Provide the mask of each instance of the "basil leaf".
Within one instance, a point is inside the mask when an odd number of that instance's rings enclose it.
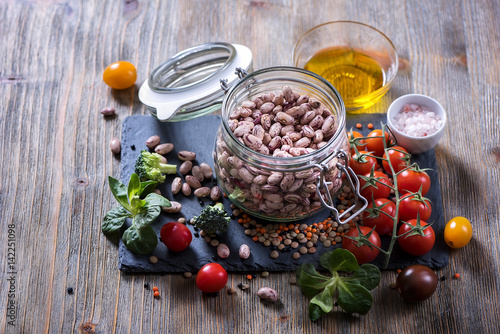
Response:
[[[138,197],[141,189],[140,180],[137,174],[133,173],[132,174],[129,179],[128,188],[128,198],[131,203],[132,203],[132,199],[137,196]]]
[[[105,216],[101,225],[101,229],[104,234],[108,235],[116,232],[120,230],[126,220],[126,219],[130,217],[130,213],[122,207],[117,207],[107,212]]]
[[[157,182],[155,181],[146,181],[140,183],[140,191],[139,193],[141,198],[143,198],[147,196],[148,194],[153,193],[156,188]]]
[[[130,206],[127,195],[127,188],[123,183],[116,179],[110,176],[109,175],[108,180],[109,186],[111,191],[117,202],[125,208],[130,211]]]
[[[158,242],[158,238],[154,229],[150,226],[146,226],[142,229],[138,229],[133,223],[123,234],[122,240],[127,248],[128,249],[135,254],[145,255],[151,253],[156,247]]]
[[[345,311],[349,313],[358,313],[362,315],[366,315],[371,308],[373,303],[373,299],[371,294],[368,289],[361,285],[353,282],[341,282],[343,283],[338,285],[338,294],[337,301],[340,307]]]
[[[146,204],[146,201],[141,199],[137,196],[134,196],[130,201],[133,212],[134,215],[138,213],[142,207],[143,208]]]
[[[321,308],[321,310],[325,313],[329,313],[332,309],[334,304],[330,289],[327,288],[320,293],[315,296],[310,302],[310,304],[314,304]]]
[[[312,321],[316,321],[322,316],[332,310],[334,304],[332,296],[330,289],[326,288],[324,291],[318,294],[311,300],[308,308],[309,316]]]
[[[170,201],[164,197],[155,193],[149,193],[144,200],[146,201],[146,206],[157,206],[170,207],[171,205]]]
[[[311,263],[305,263],[300,266],[297,270],[297,282],[301,288],[302,293],[307,296],[311,297],[317,294],[331,282],[332,278],[319,274]]]
[[[355,257],[352,253],[345,249],[338,248],[332,252],[327,252],[323,254],[320,258],[320,263],[323,267],[327,269],[332,273],[339,271],[350,272],[355,271],[359,269],[359,265]]]
[[[134,218],[134,224],[140,229],[144,228],[146,226],[150,225],[160,214],[161,210],[160,206],[150,206],[143,208]]]
[[[360,270],[356,271],[354,275],[352,276],[356,276],[357,272],[364,271],[365,273],[364,277],[360,277],[359,279],[359,283],[369,290],[373,290],[376,286],[377,287],[380,281],[381,275],[380,271],[375,265],[367,263],[368,264],[365,264],[361,265]]]
[[[315,321],[325,314],[326,314],[318,305],[311,303],[310,303],[308,307],[309,314],[309,318],[313,321]]]

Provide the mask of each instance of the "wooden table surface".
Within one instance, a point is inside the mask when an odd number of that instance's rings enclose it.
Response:
[[[500,263],[499,221],[500,179],[499,83],[500,79],[500,2],[493,0],[388,1],[384,0],[320,1],[271,0],[267,1],[137,0],[114,1],[0,0],[0,8],[0,232],[0,332],[15,333],[151,333],[334,333],[500,333],[499,271]],[[461,215],[470,218],[474,227],[474,240],[465,248],[451,252],[449,265],[436,273],[448,276],[430,299],[417,305],[404,303],[390,286],[397,274],[383,271],[381,285],[374,290],[374,306],[367,316],[348,315],[338,310],[313,323],[307,317],[308,299],[302,296],[298,287],[287,283],[293,273],[280,273],[250,281],[251,291],[205,298],[195,286],[194,280],[177,275],[127,275],[118,270],[118,248],[99,231],[103,215],[115,205],[107,184],[107,175],[119,177],[120,163],[107,148],[111,137],[120,137],[122,122],[127,116],[149,114],[137,98],[138,85],[146,80],[151,70],[176,52],[201,43],[217,41],[245,44],[253,51],[255,69],[276,65],[291,65],[292,48],[302,34],[317,24],[335,20],[356,20],[372,25],[384,32],[396,45],[402,66],[390,92],[369,111],[385,112],[394,99],[406,93],[423,93],[438,99],[448,112],[448,126],[436,152],[445,220]],[[103,69],[115,60],[127,60],[138,66],[137,86],[123,91],[113,91],[102,82]],[[272,307],[259,302],[255,291],[263,284],[278,289],[281,303]],[[105,107],[115,107],[118,116],[105,121],[99,111]],[[144,283],[161,288],[162,298],[154,300],[150,291],[144,289]],[[240,274],[230,274],[229,284],[235,286],[246,279]],[[451,279],[454,273],[460,273],[461,279]]]

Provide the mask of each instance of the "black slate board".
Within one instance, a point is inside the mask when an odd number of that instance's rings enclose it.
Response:
[[[326,251],[335,249],[319,245],[316,253],[303,256],[298,260],[292,260],[292,252],[281,253],[278,259],[270,259],[271,248],[255,242],[244,234],[244,228],[233,219],[226,234],[216,238],[222,243],[226,243],[232,251],[230,257],[226,259],[216,258],[216,249],[205,242],[202,237],[193,237],[193,241],[188,249],[180,253],[171,252],[160,242],[152,254],[144,256],[131,253],[120,240],[119,249],[119,269],[125,272],[163,273],[196,271],[208,262],[218,262],[228,271],[248,272],[259,271],[294,271],[302,262],[311,262],[319,267],[319,257]],[[170,163],[180,164],[176,153],[181,150],[193,151],[197,153],[197,163],[205,162],[213,167],[213,152],[216,133],[220,123],[220,116],[211,115],[184,122],[163,123],[150,116],[131,116],[124,119],[122,134],[121,180],[126,183],[134,170],[135,161],[141,150],[146,149],[145,142],[148,137],[155,134],[159,135],[163,142],[173,142],[176,148],[166,156]],[[396,245],[388,269],[402,268],[412,264],[423,264],[437,269],[448,264],[448,250],[443,240],[443,232],[445,224],[442,212],[441,192],[437,172],[429,172],[433,184],[428,194],[433,204],[433,211],[430,219],[436,232],[436,243],[433,249],[424,256],[416,257],[405,254]],[[161,214],[159,219],[152,225],[158,234],[162,226],[167,222],[174,221],[183,216],[187,219],[199,214],[202,208],[197,198],[192,195],[187,198],[180,194],[172,196],[169,185],[174,176],[169,176],[166,182],[159,187],[163,195],[170,199],[182,203],[183,208],[180,214]],[[386,121],[386,114],[364,114],[347,117],[347,129],[359,122],[365,125],[362,132],[365,136],[369,131],[365,124],[372,123],[376,126]],[[434,150],[413,157],[421,167],[437,169]],[[243,261],[239,258],[237,250],[243,242],[251,247],[251,257]],[[303,221],[310,224],[321,221],[329,216],[329,211],[325,210]],[[158,256],[158,263],[153,264],[148,260],[151,255]],[[231,213],[229,199],[223,199],[226,210]],[[373,263],[381,267],[383,259],[380,255]],[[389,238],[383,237],[383,249],[387,248]],[[213,180],[203,182],[211,187]],[[186,224],[194,234],[193,226]],[[205,204],[209,204],[209,200],[205,200]]]

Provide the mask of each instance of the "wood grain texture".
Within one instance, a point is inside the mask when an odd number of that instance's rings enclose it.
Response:
[[[318,1],[272,0],[268,1],[128,0],[120,1],[0,0],[0,15],[0,235],[0,333],[79,333],[95,324],[97,333],[402,333],[499,333],[500,205],[500,116],[499,103],[500,59],[500,3],[494,0],[382,1]],[[417,305],[403,303],[396,292],[388,287],[397,274],[384,271],[380,285],[374,292],[375,303],[371,312],[362,318],[335,311],[313,324],[306,316],[307,300],[288,280],[292,273],[273,274],[270,278],[251,280],[251,290],[230,296],[223,292],[216,298],[203,296],[194,286],[194,279],[187,280],[180,275],[124,275],[117,270],[118,252],[116,243],[100,234],[100,223],[105,213],[115,205],[107,186],[107,175],[119,176],[119,161],[111,155],[107,144],[112,137],[120,137],[121,123],[127,115],[148,114],[137,98],[138,86],[122,91],[111,91],[102,81],[103,68],[115,60],[128,60],[138,66],[137,86],[147,78],[149,71],[180,50],[205,42],[220,41],[245,44],[253,51],[255,69],[276,65],[290,65],[293,46],[304,32],[316,25],[333,20],[355,20],[377,27],[393,41],[402,60],[401,70],[388,94],[370,110],[384,112],[394,98],[407,93],[426,93],[442,103],[449,115],[445,136],[436,150],[445,217],[466,216],[474,223],[474,239],[466,248],[450,252],[450,265],[437,273],[448,277],[429,300]],[[15,224],[15,291],[16,319],[13,326],[8,324],[9,277],[8,228]],[[255,291],[264,284],[279,290],[281,303],[272,306],[259,302]],[[105,107],[115,107],[117,117],[104,120],[99,111]],[[145,283],[160,287],[162,298],[154,301],[151,291],[144,288]],[[231,274],[229,284],[234,286],[246,280],[242,274]],[[450,279],[455,272],[462,274],[459,280]]]

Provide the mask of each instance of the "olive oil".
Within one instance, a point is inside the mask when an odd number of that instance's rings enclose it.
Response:
[[[339,92],[346,106],[346,110],[353,110],[366,108],[374,104],[380,97],[384,95],[385,91],[380,89],[384,86],[385,74],[380,65],[373,57],[359,50],[347,47],[336,47],[321,50],[312,56],[310,60],[305,64],[304,68],[320,75],[330,82]]]

